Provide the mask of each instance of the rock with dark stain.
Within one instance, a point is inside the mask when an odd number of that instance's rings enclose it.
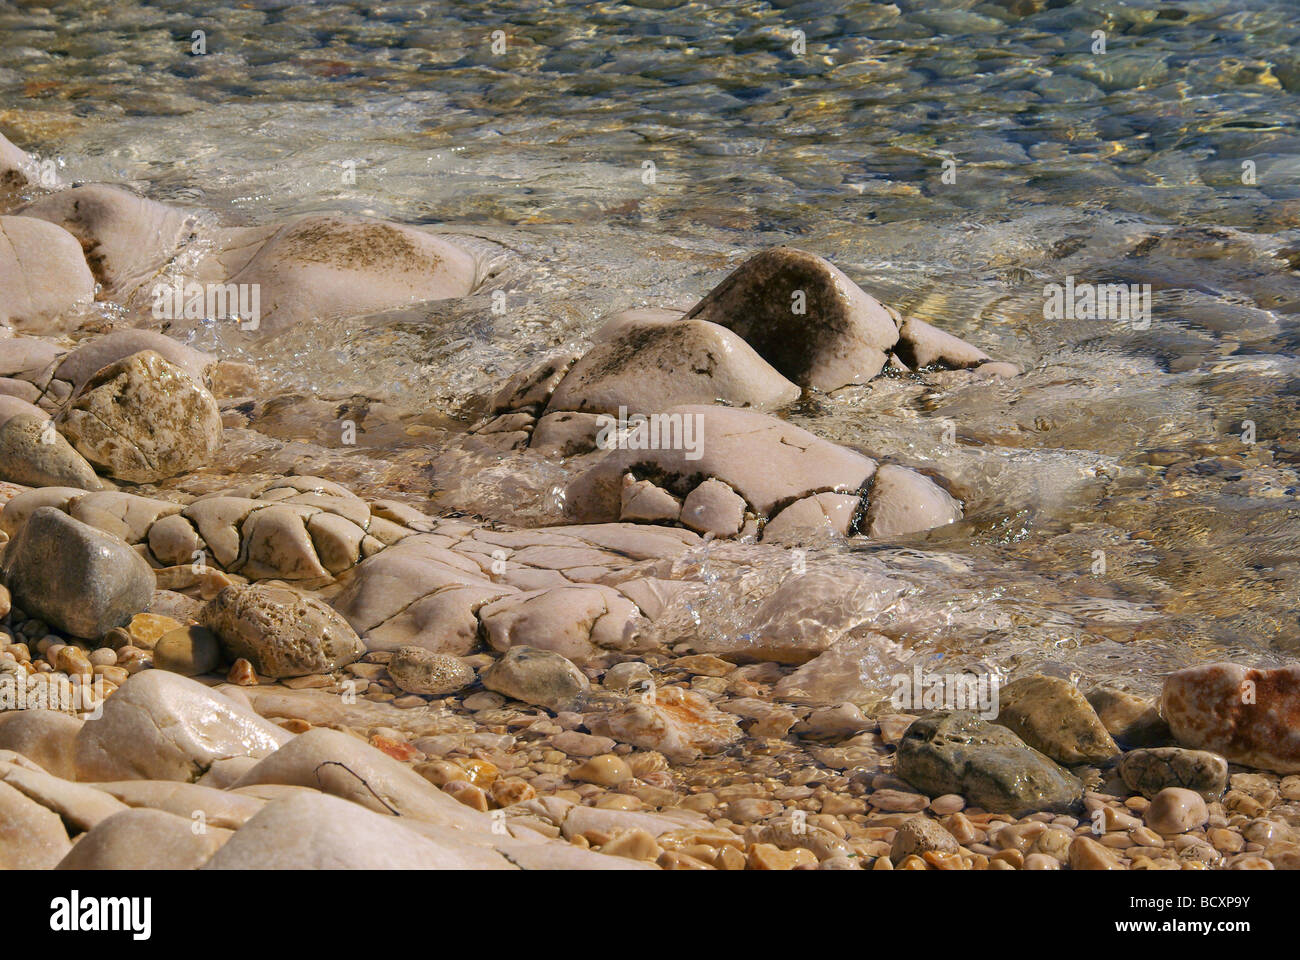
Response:
[[[1008,728],[1030,746],[1064,765],[1105,762],[1119,752],[1118,747],[1082,693],[1070,681],[1057,677],[1037,675],[1014,680],[1000,690],[1000,709],[996,722]]]
[[[142,351],[110,364],[88,380],[59,415],[57,428],[87,460],[111,477],[137,483],[151,483],[191,470],[208,463],[221,443],[222,426],[219,408],[211,393],[184,370],[151,350]]]
[[[985,721],[970,712],[934,712],[917,719],[908,727],[897,747],[897,775],[929,795],[958,794],[987,811],[1021,816],[1039,811],[1065,812],[1076,808],[1082,797],[1082,782],[1050,759],[1027,745],[1007,728]]]
[[[124,541],[72,518],[56,507],[46,506],[35,509],[4,553],[4,578],[16,604],[29,613],[70,636],[93,639],[122,624],[149,605],[156,585],[155,575],[143,558]]]
[[[1118,772],[1126,785],[1150,799],[1169,786],[1193,790],[1207,800],[1214,801],[1221,797],[1227,786],[1228,765],[1224,758],[1212,752],[1171,747],[1132,750],[1123,755],[1117,767]]]

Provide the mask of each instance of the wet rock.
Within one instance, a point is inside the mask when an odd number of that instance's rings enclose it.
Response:
[[[260,584],[235,585],[224,588],[202,611],[201,623],[217,635],[229,659],[248,659],[261,675],[278,678],[331,672],[357,660],[366,652],[364,644],[344,619],[322,601],[286,587]]]
[[[474,669],[462,659],[448,654],[436,653],[416,646],[404,646],[397,650],[387,664],[389,674],[400,689],[417,694],[438,696],[456,693],[475,681]]]
[[[880,699],[880,687],[871,683],[871,672],[882,678],[887,675],[896,675],[906,661],[906,651],[896,642],[882,635],[868,631],[862,635],[851,635],[835,641],[830,647],[778,681],[772,693],[780,699],[819,704],[848,702],[867,703]],[[873,667],[864,678],[864,668],[867,664]]]
[[[542,706],[554,712],[574,703],[590,686],[587,677],[569,660],[557,653],[524,645],[511,647],[499,660],[481,672],[480,678],[485,688],[526,703]]]
[[[77,238],[57,225],[29,216],[0,216],[0,327],[7,324],[40,328],[44,321],[87,307],[94,298],[95,281],[87,265]]]
[[[323,214],[304,217],[274,229],[249,258],[243,249],[222,256],[222,266],[233,269],[226,282],[259,286],[261,313],[258,335],[275,335],[299,323],[331,317],[369,314],[408,304],[466,296],[474,290],[482,269],[475,255],[449,238],[441,237],[417,228],[363,217]]]
[[[92,467],[54,428],[49,418],[42,413],[17,415],[5,418],[0,410],[0,480],[36,487],[54,486],[98,490],[102,486]]]
[[[907,318],[899,329],[899,339],[893,351],[911,371],[916,371],[935,365],[948,369],[964,369],[977,366],[990,359],[987,354],[960,339],[916,318]]]
[[[1164,746],[1168,744],[1172,736],[1167,724],[1152,702],[1124,691],[1103,687],[1096,687],[1086,695],[1103,724],[1119,744],[1127,748]]]
[[[148,605],[155,587],[155,576],[145,561],[124,542],[76,520],[54,507],[36,508],[4,554],[4,579],[16,603],[28,612],[70,636],[93,639],[122,624]]]
[[[648,750],[656,750],[670,758],[683,762],[720,752],[742,737],[736,716],[717,710],[702,695],[676,687],[666,687],[598,714],[588,715],[587,726],[592,733]]]
[[[1192,790],[1211,801],[1220,799],[1227,786],[1228,764],[1223,758],[1211,752],[1170,747],[1131,750],[1120,758],[1117,769],[1125,784],[1131,789],[1151,798],[1167,787],[1177,787]]]
[[[220,661],[220,645],[216,636],[211,630],[200,626],[182,626],[164,633],[153,648],[153,667],[191,677],[210,672],[216,669]]]
[[[828,534],[841,537],[849,535],[861,505],[861,497],[854,495],[822,493],[798,500],[783,509],[767,523],[763,530],[762,537],[763,542],[798,542],[805,539],[812,539]]]
[[[195,869],[203,865],[233,833],[212,825],[196,832],[194,820],[162,810],[123,810],[102,821],[82,837],[55,868],[62,870],[130,870],[139,869],[180,870]]]
[[[775,590],[758,604],[745,631],[703,636],[693,644],[699,651],[732,658],[739,656],[782,663],[803,664],[845,640],[845,633],[871,618],[873,613],[886,609],[908,589],[901,581],[870,573],[814,569],[805,573],[787,575]],[[855,698],[843,695],[840,700]]]
[[[1209,815],[1205,800],[1196,791],[1175,787],[1167,787],[1157,793],[1144,813],[1144,821],[1149,828],[1162,835],[1181,834],[1205,824]]]
[[[574,364],[553,393],[546,412],[573,411],[609,414],[654,412],[687,403],[725,403],[730,406],[766,409],[788,404],[799,398],[799,388],[780,375],[741,338],[723,326],[699,320],[681,320],[672,315],[658,317],[615,317],[595,334],[596,344]]]
[[[705,534],[711,533],[719,537],[733,537],[739,533],[744,522],[746,503],[730,486],[716,479],[708,479],[693,489],[683,500],[680,518],[683,524],[698,533]]]
[[[0,133],[0,191],[15,190],[28,184],[29,180],[28,172],[32,170],[35,158],[15,145]]]
[[[213,396],[190,375],[155,352],[147,349],[111,364],[90,377],[57,418],[58,428],[87,460],[112,477],[138,483],[153,482],[206,465],[220,445],[222,430],[220,412]]]
[[[191,213],[137,196],[121,188],[105,184],[83,184],[53,194],[36,201],[21,211],[24,216],[40,218],[63,228],[79,240],[87,262],[96,279],[103,283],[108,296],[120,300],[150,281],[193,235],[196,217]]]
[[[710,321],[734,330],[780,373],[798,385],[829,391],[849,384],[865,382],[881,372],[888,352],[898,340],[898,327],[888,311],[825,259],[803,251],[778,246],[749,258],[690,311],[687,317]]]
[[[987,810],[1018,815],[1044,810],[1064,812],[1076,807],[1082,796],[1082,783],[1070,773],[1024,743],[1009,730],[968,713],[940,712],[927,714],[911,724],[897,747],[897,774],[932,797],[954,793]]]
[[[465,656],[477,647],[480,622],[477,615],[483,604],[518,592],[515,588],[487,580],[478,564],[446,549],[445,540],[413,535],[363,561],[350,575],[350,582],[332,603],[372,650],[392,651],[406,645],[420,646],[432,651]]]
[[[1118,753],[1119,749],[1088,702],[1073,684],[1062,678],[1037,675],[1015,680],[1000,689],[1000,710],[996,722],[1008,728],[1028,745],[1058,762],[1069,766],[1087,763],[1102,763]]]
[[[868,496],[868,507],[866,515],[866,533],[873,538],[888,538],[926,530],[954,522],[962,518],[961,505],[936,483],[918,472],[886,463],[877,471]]]
[[[622,448],[608,452],[596,466],[567,485],[566,508],[579,522],[607,522],[619,518],[624,475],[631,473],[635,479],[648,479],[674,495],[683,498],[708,478],[720,480],[744,500],[748,508],[763,517],[785,503],[822,492],[857,493],[877,468],[873,460],[817,437],[785,421],[757,412],[714,406],[682,406],[663,411],[671,419],[655,427],[648,422],[631,431]],[[673,444],[662,443],[667,433],[692,441]]]
[[[633,778],[633,774],[625,760],[615,754],[605,754],[592,757],[570,770],[568,775],[573,781],[591,783],[607,787],[613,787]]]
[[[1256,670],[1230,663],[1214,663],[1177,671],[1165,679],[1161,701],[1162,711],[1176,740],[1184,746],[1212,751],[1235,763],[1282,773],[1300,773],[1300,664],[1271,670]]]
[[[72,846],[60,816],[6,783],[0,783],[0,869],[11,870],[51,869],[65,856]]]
[[[215,762],[233,757],[264,757],[292,737],[285,730],[195,681],[165,670],[145,670],[130,677],[104,704],[101,717],[88,719],[77,736],[75,764],[79,781],[110,781],[134,779],[195,781]]]

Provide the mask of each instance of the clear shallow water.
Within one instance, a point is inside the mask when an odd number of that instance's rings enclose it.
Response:
[[[957,3],[613,4],[240,4],[132,3],[0,4],[0,127],[18,144],[57,161],[66,179],[124,181],[158,199],[203,206],[235,225],[331,208],[437,225],[498,241],[515,254],[501,281],[510,310],[494,316],[487,297],[319,325],[254,354],[285,401],[281,426],[233,438],[229,463],[264,471],[321,463],[337,478],[519,523],[551,520],[564,467],[506,459],[463,481],[446,480],[464,461],[431,451],[469,398],[551,346],[580,343],[603,315],[632,305],[694,301],[751,251],[784,242],[826,255],[875,296],[1028,369],[1016,382],[945,388],[891,378],[800,406],[790,418],[829,438],[943,474],[966,502],[968,521],[903,545],[858,544],[845,562],[882,563],[914,584],[910,610],[892,613],[885,632],[962,662],[1041,663],[1136,682],[1200,658],[1293,658],[1300,643],[1297,381],[1300,301],[1300,29],[1290,2]],[[1109,321],[1044,320],[1043,284],[1082,281],[1152,284],[1153,323],[1143,332]],[[331,401],[354,393],[380,399],[408,417],[358,451],[327,450],[313,396]],[[206,30],[207,56],[189,55],[194,29]],[[214,330],[198,340],[239,356]],[[1256,422],[1257,444],[1239,442],[1245,419]],[[955,184],[939,179],[946,158],[957,160]],[[1106,31],[1107,53],[1091,53],[1095,29]],[[492,31],[505,31],[506,53],[492,53]],[[1255,163],[1255,184],[1241,182],[1244,160]]]

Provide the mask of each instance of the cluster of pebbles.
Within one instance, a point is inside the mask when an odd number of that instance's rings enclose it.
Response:
[[[258,336],[272,336],[326,314],[354,315],[473,292],[493,269],[485,253],[423,230],[359,218],[317,216],[263,228],[229,228],[105,184],[42,192],[24,176],[31,159],[0,137],[0,279],[0,745],[0,866],[47,868],[424,867],[506,869],[1287,869],[1300,866],[1300,665],[1268,671],[1215,663],[1171,674],[1158,701],[1035,673],[1003,685],[992,716],[940,708],[901,714],[860,681],[862,657],[907,662],[900,644],[833,613],[868,592],[882,610],[906,590],[889,572],[792,549],[829,538],[886,539],[958,521],[963,506],[937,477],[820,438],[775,415],[808,391],[828,392],[883,376],[1013,378],[1019,369],[876,301],[824,259],[784,247],[754,255],[689,311],[635,310],[610,318],[585,353],[548,355],[488,395],[466,437],[476,450],[558,459],[575,468],[564,494],[567,524],[515,529],[462,516],[432,516],[401,498],[368,498],[321,476],[214,476],[230,417],[215,386],[232,365],[149,329],[75,326],[96,296],[132,308],[164,268],[215,283],[259,283],[269,308]],[[721,569],[736,576],[795,556],[741,634],[683,629]],[[600,441],[609,419],[628,410],[698,425],[700,444],[655,445],[642,421],[612,448]]]

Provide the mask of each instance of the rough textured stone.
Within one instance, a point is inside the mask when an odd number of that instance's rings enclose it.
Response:
[[[53,507],[41,507],[34,511],[4,553],[4,579],[16,602],[27,611],[71,636],[96,639],[114,627],[122,625],[149,604],[156,584],[155,576],[145,561],[124,542],[76,520]]]
[[[196,381],[202,383],[216,359],[213,355],[196,349],[158,332],[142,329],[123,329],[113,331],[82,343],[61,358],[53,373],[54,379],[68,382],[73,391],[78,390],[99,371],[108,366],[142,351],[153,351],[170,363],[180,367]]]
[[[479,614],[489,645],[500,652],[521,645],[553,651],[576,663],[587,663],[605,649],[622,649],[629,645],[636,627],[638,612],[635,605],[610,587],[591,585],[558,588],[511,595],[480,607]]]
[[[780,247],[759,253],[745,261],[688,313],[688,317],[710,321],[733,329],[779,372],[797,384],[829,391],[849,384],[865,382],[878,374],[885,364],[886,353],[898,340],[898,327],[888,311],[825,259],[803,251]]]
[[[914,855],[921,856],[927,852],[956,853],[959,845],[951,833],[936,821],[922,815],[909,818],[899,825],[890,849],[890,858],[895,863],[900,863],[905,856]]]
[[[1283,773],[1300,773],[1300,663],[1272,670],[1256,670],[1230,663],[1213,663],[1178,671],[1166,678],[1162,695],[1162,711],[1176,740],[1184,746],[1213,751],[1236,763]]]
[[[1065,811],[1075,808],[1082,798],[1082,783],[1048,758],[1032,749],[1006,728],[984,721],[971,713],[937,712],[924,715],[909,726],[898,746],[897,767],[899,776],[932,797],[955,792],[985,810],[1021,815],[1042,810]]]
[[[203,608],[201,622],[218,636],[229,659],[248,659],[262,675],[279,678],[330,672],[360,658],[365,652],[364,644],[344,619],[322,601],[286,587],[258,584],[228,586]]]
[[[138,483],[154,482],[207,464],[220,444],[222,427],[219,408],[211,393],[181,368],[150,349],[130,355],[100,370],[86,382],[57,417],[58,428],[87,460],[112,477]]]
[[[1207,800],[1219,800],[1227,786],[1228,764],[1223,758],[1211,752],[1171,747],[1135,749],[1123,755],[1117,766],[1120,776],[1129,788],[1151,798],[1167,787],[1178,787],[1195,791]]]
[[[104,704],[102,716],[86,721],[76,739],[76,767],[78,781],[109,781],[135,779],[195,781],[215,762],[232,757],[264,757],[292,738],[289,733],[242,706],[185,677],[164,670],[145,670],[130,677]]]
[[[437,696],[456,693],[475,681],[475,675],[472,667],[462,659],[451,655],[432,652],[420,647],[406,646],[398,649],[389,661],[387,667],[390,675],[399,688],[412,693]]]
[[[511,648],[497,661],[483,671],[480,676],[484,687],[514,699],[556,710],[572,704],[589,688],[589,682],[584,674],[570,661],[558,653],[521,645]]]
[[[996,722],[1007,727],[1031,747],[1064,765],[1105,762],[1118,753],[1119,749],[1086,699],[1072,683],[1062,678],[1038,675],[1017,679],[1000,689],[1000,709]]]

